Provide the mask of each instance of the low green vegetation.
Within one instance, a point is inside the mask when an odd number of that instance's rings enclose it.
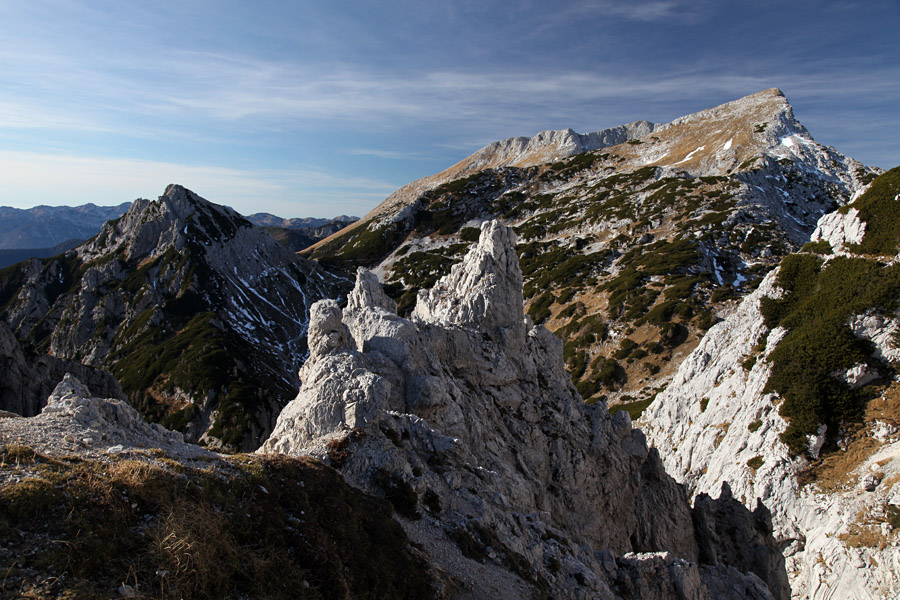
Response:
[[[619,274],[601,286],[601,290],[609,292],[609,313],[611,318],[623,317],[629,320],[638,320],[650,311],[661,292],[659,287],[651,287],[648,283],[654,278],[662,279],[662,287],[666,288],[666,297],[673,301],[662,305],[651,315],[646,318],[655,323],[670,319],[675,312],[689,310],[689,302],[678,303],[673,300],[689,298],[694,287],[703,280],[690,274],[702,258],[695,242],[686,240],[659,240],[646,246],[638,246],[625,253],[618,262]]]
[[[575,246],[566,246],[551,242],[530,242],[517,246],[524,282],[524,297],[528,299],[553,288],[570,288],[584,286],[592,275],[606,262],[607,254],[603,253],[584,254]]]
[[[6,550],[0,559],[2,597],[105,599],[122,596],[116,589],[127,584],[140,598],[169,599],[232,599],[431,598],[435,596],[424,561],[414,556],[401,526],[391,518],[390,504],[349,487],[336,471],[308,458],[237,456],[213,470],[182,466],[156,451],[139,458],[117,458],[107,461],[49,458],[19,444],[0,447],[0,470],[23,475],[21,481],[0,486],[0,543]]]
[[[627,412],[633,421],[638,419],[646,408],[651,404],[654,398],[650,398],[648,399],[640,400],[616,405],[610,408],[610,412],[616,413],[621,410],[623,410]]]
[[[605,161],[609,156],[609,154],[597,152],[585,152],[576,155],[565,160],[553,163],[547,169],[542,178],[549,181],[569,178],[582,171],[588,170],[598,163]]]
[[[404,227],[398,224],[389,224],[381,227],[368,223],[354,229],[343,236],[331,241],[314,251],[313,256],[325,264],[336,265],[366,265],[371,266],[378,263],[400,245],[409,233]]]
[[[841,424],[858,420],[862,416],[866,390],[855,390],[833,375],[860,363],[873,364],[871,343],[855,336],[848,326],[849,318],[872,309],[889,312],[896,309],[900,300],[900,265],[888,265],[861,258],[836,257],[825,264],[821,256],[797,253],[783,259],[776,283],[787,292],[781,299],[764,298],[760,305],[768,328],[785,327],[789,332],[768,357],[773,369],[765,390],[779,393],[784,399],[779,411],[790,423],[781,437],[795,455],[807,450],[807,436],[816,434],[820,424],[826,424],[831,435],[836,434]]]
[[[866,224],[864,238],[860,244],[850,246],[850,250],[859,253],[887,256],[895,256],[900,248],[900,201],[896,200],[900,192],[900,167],[896,167],[872,180],[870,188],[851,205],[841,207],[840,211],[846,213],[851,206],[859,211],[859,219]]]
[[[809,242],[803,245],[801,249],[802,252],[807,252],[824,255],[828,255],[834,253],[829,242],[825,240],[819,240],[815,242]]]

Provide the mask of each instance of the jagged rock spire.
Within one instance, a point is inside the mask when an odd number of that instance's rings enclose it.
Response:
[[[493,220],[482,224],[479,242],[471,249],[462,262],[454,265],[448,275],[440,279],[432,289],[420,291],[412,319],[424,323],[480,328],[489,334],[501,329],[513,332],[519,337],[524,337],[525,330],[522,288],[523,284],[522,274],[515,248],[516,236],[512,228]]]
[[[539,589],[551,589],[558,598],[669,597],[691,585],[691,598],[711,598],[726,588],[732,598],[772,598],[760,580],[781,582],[785,571],[773,539],[755,531],[751,515],[738,504],[732,512],[708,510],[695,525],[682,488],[666,475],[657,452],[648,449],[642,432],[633,429],[625,412],[614,418],[601,405],[585,406],[564,370],[561,344],[546,328],[529,324],[523,312],[522,279],[512,230],[495,221],[483,224],[478,244],[433,289],[421,292],[411,321],[397,316],[373,274],[361,269],[345,310],[328,300],[313,304],[309,334],[310,358],[300,370],[301,392],[281,413],[274,431],[259,451],[316,456],[338,468],[351,484],[391,501],[411,536],[443,580],[478,597],[517,598],[537,596]],[[718,547],[733,541],[717,532],[747,531],[745,544],[767,560],[749,565],[743,554],[733,556]],[[708,555],[726,558],[712,568],[698,567],[697,526],[710,533],[703,539]],[[472,547],[486,554],[483,562],[466,561]],[[527,565],[525,571],[508,572],[508,564]],[[653,552],[616,559],[614,554]],[[502,581],[509,588],[501,593],[493,584]]]

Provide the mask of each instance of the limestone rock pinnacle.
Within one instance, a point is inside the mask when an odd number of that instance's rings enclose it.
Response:
[[[412,315],[413,320],[426,323],[480,328],[489,333],[501,330],[510,330],[523,337],[525,332],[522,287],[522,275],[515,249],[516,237],[512,229],[501,224],[497,221],[488,221],[482,224],[480,239],[461,262],[453,266],[450,273],[438,281],[434,288],[419,292],[417,303]]]

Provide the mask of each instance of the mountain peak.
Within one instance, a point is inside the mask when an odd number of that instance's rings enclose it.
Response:
[[[207,246],[214,243],[220,243],[232,238],[238,230],[251,227],[251,223],[231,208],[214,204],[179,184],[170,184],[156,201],[138,198],[120,219],[106,223],[96,237],[78,249],[79,255],[86,260],[93,260],[102,255],[122,250],[126,259],[160,253],[172,246],[179,252],[189,242]]]
[[[693,176],[725,175],[752,166],[759,159],[788,160],[805,163],[812,168],[828,171],[831,178],[840,185],[839,176],[833,174],[833,164],[847,159],[816,144],[809,132],[794,116],[792,107],[780,89],[770,88],[736,100],[680,117],[666,124],[638,121],[581,135],[570,128],[542,131],[532,137],[521,136],[493,142],[443,171],[405,185],[391,195],[367,215],[337,235],[344,235],[370,221],[385,222],[404,216],[404,209],[427,191],[485,170],[509,167],[528,167],[557,162],[581,153],[609,148],[618,158],[616,171],[631,170],[646,166],[657,166],[686,172]],[[332,238],[327,238],[314,247],[327,243]]]
[[[333,299],[312,305],[309,341],[311,356],[300,370],[301,390],[279,415],[275,429],[258,452],[317,457],[332,464],[355,486],[390,501],[401,518],[417,524],[409,530],[424,557],[442,573],[441,579],[478,597],[519,598],[540,596],[552,588],[554,597],[675,597],[682,587],[680,565],[697,564],[702,555],[732,567],[723,578],[704,568],[691,575],[697,589],[743,590],[751,578],[755,594],[731,592],[729,597],[787,598],[785,566],[773,538],[765,534],[767,514],[753,515],[726,494],[712,504],[703,497],[699,511],[693,513],[681,487],[665,474],[658,454],[646,448],[644,434],[632,428],[627,412],[612,418],[602,403],[589,406],[582,401],[563,368],[563,344],[541,325],[531,325],[523,316],[521,272],[512,229],[492,220],[483,223],[478,243],[433,289],[421,294],[412,321],[397,316],[378,295],[374,275],[360,270],[357,287],[343,312]],[[517,581],[514,593],[496,595],[487,581]],[[655,592],[636,590],[634,581],[652,579]],[[510,567],[523,578],[518,580],[503,572]],[[626,563],[614,558],[629,552]],[[479,563],[463,559],[479,555]]]

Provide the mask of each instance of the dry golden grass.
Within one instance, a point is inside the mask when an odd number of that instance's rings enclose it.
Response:
[[[42,467],[41,476],[0,487],[0,544],[11,551],[11,559],[0,558],[0,598],[109,598],[120,584],[132,585],[142,597],[156,600],[242,598],[288,599],[432,597],[432,590],[422,562],[411,554],[401,527],[390,518],[390,506],[350,488],[336,472],[314,461],[272,457],[241,456],[229,464],[219,464],[216,471],[183,467],[171,470],[149,460],[124,459],[107,462],[88,460],[51,461],[21,445],[0,452],[3,469],[24,473]]]
[[[833,491],[856,484],[858,478],[853,474],[856,469],[878,451],[882,443],[868,435],[866,426],[861,424],[847,434],[847,449],[832,451],[825,455],[802,474],[800,480],[802,484],[813,482],[823,491]],[[880,395],[869,402],[865,412],[864,421],[870,423],[876,420],[886,421],[895,425],[900,424],[900,384],[894,382],[882,389]]]

